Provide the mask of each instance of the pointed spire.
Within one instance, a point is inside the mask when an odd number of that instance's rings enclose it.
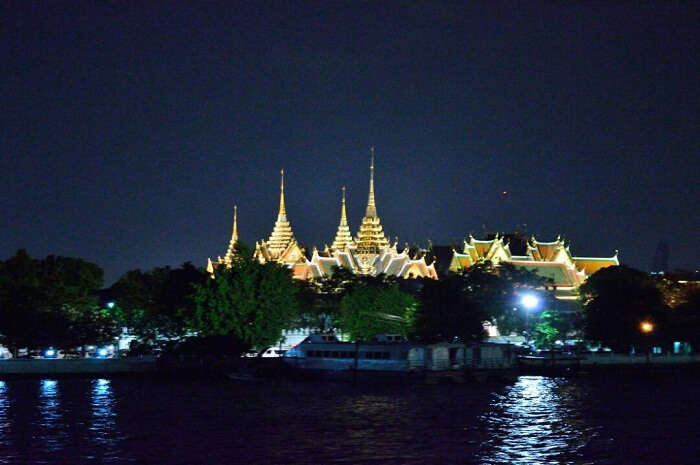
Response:
[[[368,202],[366,210],[366,217],[375,217],[377,216],[375,200],[374,187],[374,147],[371,147],[370,179]]]
[[[226,253],[224,256],[223,261],[225,264],[230,266],[234,260],[238,257],[237,242],[238,244],[237,219],[237,207],[238,206],[234,205],[234,215],[232,231],[232,236]],[[219,259],[219,263],[223,260]]]
[[[353,245],[352,235],[351,234],[347,222],[345,192],[346,188],[343,185],[342,190],[341,217],[334,241],[331,247],[334,250],[345,250],[349,246]]]
[[[345,198],[346,187],[342,185],[342,199],[341,214],[340,225],[347,225],[346,208],[346,196]]]
[[[280,170],[281,175],[280,198],[278,218],[278,221],[283,220],[281,221],[286,221],[286,212],[284,198],[284,169]]]
[[[290,260],[294,262],[301,258],[299,250],[303,250],[298,245],[295,239],[289,222],[286,213],[284,197],[284,170],[281,170],[280,196],[279,211],[278,216],[268,241],[263,241],[261,244],[260,252],[256,251],[255,257],[263,256],[268,261],[274,261],[287,260],[287,258],[293,256]],[[289,247],[297,247],[295,252],[289,255]]]
[[[233,224],[232,235],[232,239],[233,243],[238,241],[237,222],[237,207],[238,206],[234,205],[234,215]]]

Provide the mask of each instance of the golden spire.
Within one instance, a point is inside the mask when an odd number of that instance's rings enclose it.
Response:
[[[238,206],[234,205],[234,215],[233,224],[232,235],[232,239],[233,243],[238,241],[237,224],[237,207]]]
[[[353,244],[352,236],[347,223],[345,193],[346,188],[343,185],[342,192],[341,217],[337,232],[333,243],[331,247],[332,250],[346,250],[347,247]]]
[[[346,210],[346,200],[345,195],[346,187],[342,185],[342,197],[341,216],[340,225],[347,225]]]
[[[225,264],[230,266],[235,259],[236,259],[238,255],[237,246],[238,241],[237,222],[237,207],[238,206],[234,205],[234,215],[232,232],[232,236],[226,253],[224,256],[223,261]]]
[[[374,189],[374,147],[371,147],[370,179],[368,202],[366,210],[366,217],[375,217],[377,216],[375,200]]]
[[[363,218],[358,232],[355,241],[360,270],[360,274],[370,274],[375,271],[374,260],[381,251],[389,247],[388,241],[383,231],[380,219],[377,214],[375,201],[374,188],[374,149],[372,146],[371,151],[370,176],[370,183],[369,194],[365,217]]]
[[[278,221],[286,221],[286,212],[284,198],[284,169],[280,170],[281,176],[280,199],[279,208]]]
[[[272,232],[269,239],[264,245],[272,260],[278,260],[292,242],[296,243],[290,224],[287,218],[284,199],[284,170],[281,170],[280,200],[278,217],[276,221]]]

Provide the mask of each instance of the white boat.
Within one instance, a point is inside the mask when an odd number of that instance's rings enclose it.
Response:
[[[297,345],[286,351],[282,359],[289,365],[301,370],[336,373],[359,371],[386,372],[403,372],[407,373],[422,370],[424,365],[424,350],[422,346],[409,343],[399,336],[389,335],[379,335],[375,341],[364,343],[353,343],[339,341],[334,335],[326,334],[313,334]]]

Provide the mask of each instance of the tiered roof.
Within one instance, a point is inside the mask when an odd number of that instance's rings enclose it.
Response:
[[[511,254],[508,244],[503,242],[503,237],[496,236],[493,240],[479,241],[470,236],[469,242],[464,241],[464,248],[462,252],[453,251],[453,255],[449,270],[454,272],[471,266],[476,263],[488,260],[496,264],[507,263],[536,272],[541,276],[549,278],[554,286],[559,290],[575,289],[584,282],[589,275],[604,267],[619,265],[617,255],[607,258],[572,257],[569,248],[559,235],[555,241],[549,242],[539,242],[534,236],[527,242],[527,256],[516,256]]]
[[[342,186],[342,201],[340,222],[333,242],[331,246],[331,250],[343,251],[355,246],[347,221],[346,211],[345,186]]]
[[[389,242],[384,233],[380,219],[377,214],[374,190],[374,147],[371,151],[370,180],[368,201],[365,215],[362,220],[360,227],[355,240],[357,247],[357,254],[364,256],[362,261],[367,262],[372,261],[370,257],[378,255],[381,251],[389,246]]]
[[[268,241],[261,241],[256,244],[254,255],[255,258],[262,262],[275,261],[282,263],[291,264],[303,262],[305,260],[304,251],[294,237],[290,223],[287,218],[284,195],[284,170],[281,170],[280,199],[278,216],[271,234]]]

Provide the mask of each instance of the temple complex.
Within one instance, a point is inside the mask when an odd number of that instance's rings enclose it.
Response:
[[[262,263],[275,262],[289,267],[295,280],[323,279],[330,276],[336,268],[344,268],[355,274],[376,276],[381,274],[403,278],[437,278],[435,251],[418,250],[412,252],[407,246],[399,251],[396,239],[392,245],[386,237],[376,206],[374,176],[374,149],[371,148],[369,190],[365,213],[356,235],[352,236],[346,213],[346,188],[342,187],[340,218],[337,230],[331,246],[325,246],[321,251],[314,247],[310,257],[295,238],[286,212],[284,190],[284,170],[281,171],[280,194],[278,215],[269,238],[255,242],[254,259]],[[458,272],[480,262],[489,261],[497,266],[502,262],[533,271],[550,280],[557,298],[564,300],[576,298],[575,291],[591,274],[604,267],[619,265],[617,253],[611,257],[576,257],[571,254],[569,246],[559,237],[553,242],[540,242],[533,236],[526,241],[525,250],[518,251],[522,256],[511,253],[509,242],[497,234],[489,240],[478,240],[471,236],[465,241],[462,251],[451,250],[451,261],[448,255],[441,255],[445,266],[449,260],[449,272]],[[226,254],[215,262],[208,260],[207,268],[211,273],[219,265],[230,266],[236,259],[238,238],[237,209],[234,205],[234,215],[232,235]]]

